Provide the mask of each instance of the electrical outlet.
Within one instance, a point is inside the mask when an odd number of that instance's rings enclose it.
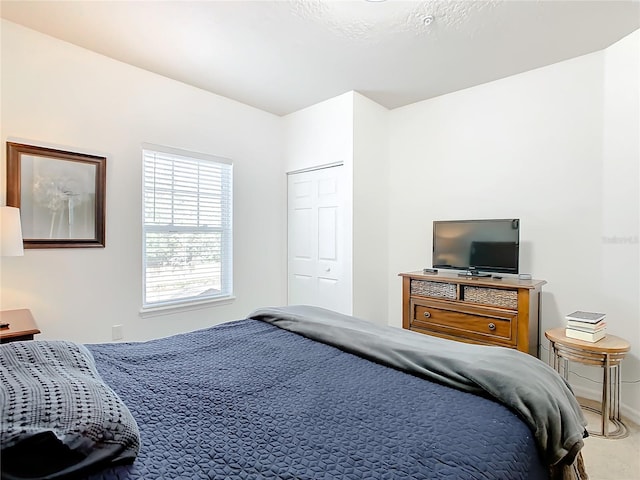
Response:
[[[123,329],[123,325],[113,325],[112,328],[112,340],[122,340],[124,337]]]

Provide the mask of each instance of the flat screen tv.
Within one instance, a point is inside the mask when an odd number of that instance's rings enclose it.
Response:
[[[484,219],[476,220],[433,221],[433,253],[432,260],[433,268],[463,270],[468,274],[485,276],[484,272],[517,274],[519,266],[519,239],[520,223],[519,219]]]

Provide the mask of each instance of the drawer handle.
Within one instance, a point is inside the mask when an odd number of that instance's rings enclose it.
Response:
[[[494,330],[496,329],[496,325],[492,322],[488,324],[488,328],[493,331]]]
[[[430,312],[426,311],[424,313],[424,317],[426,318],[430,318],[431,316]]]

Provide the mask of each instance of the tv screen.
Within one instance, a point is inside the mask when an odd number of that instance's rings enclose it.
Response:
[[[433,221],[433,252],[432,263],[434,268],[465,270],[473,270],[481,272],[489,272],[517,274],[519,266],[519,219],[486,219],[478,220]]]

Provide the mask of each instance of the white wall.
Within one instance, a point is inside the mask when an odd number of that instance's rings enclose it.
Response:
[[[353,91],[341,95],[282,117],[284,133],[284,168],[286,172],[296,171],[341,162],[351,171],[352,167],[353,145]]]
[[[521,218],[521,270],[549,283],[543,288],[542,331],[564,325],[564,315],[578,309],[608,312],[609,332],[625,337],[633,344],[623,369],[623,379],[628,382],[639,379],[638,298],[638,136],[637,65],[638,33],[605,52],[595,53],[391,111],[390,124],[390,164],[389,317],[400,325],[401,283],[392,273],[414,270],[431,265],[431,234],[433,219],[499,218]],[[600,370],[584,369],[593,382],[572,375],[571,381],[595,398],[599,392]],[[605,235],[635,236],[636,241],[621,247],[616,264],[603,241]],[[622,392],[626,411],[638,415],[638,384],[626,383]],[[624,308],[612,290],[624,292]],[[622,143],[615,140],[620,134],[626,138]],[[543,349],[542,358],[546,360],[549,353]]]
[[[30,308],[43,332],[39,338],[62,338],[85,342],[111,341],[111,325],[123,324],[126,341],[162,336],[244,317],[255,307],[285,303],[286,297],[285,274],[286,263],[285,228],[286,183],[282,170],[282,127],[280,117],[115,61],[2,20],[1,41],[1,68],[3,165],[1,191],[5,195],[4,142],[8,139],[20,139],[82,152],[107,155],[106,248],[26,250],[23,257],[1,258],[1,309]],[[141,142],[147,142],[228,157],[234,161],[234,288],[237,299],[230,304],[204,308],[184,313],[142,318],[138,314],[142,299],[141,236]]]
[[[640,223],[640,29],[610,47],[604,51],[604,100],[603,175],[601,264],[602,292],[608,317],[608,330],[628,340],[631,344],[631,352],[623,361],[623,381],[628,382],[640,379],[640,249],[639,241]],[[640,420],[640,384],[625,383],[622,390],[623,401],[634,409],[636,421]]]
[[[388,208],[389,200],[388,123],[389,111],[385,108],[356,92],[354,96],[353,204],[353,315],[387,325],[388,299],[387,293],[389,273],[388,268]]]

